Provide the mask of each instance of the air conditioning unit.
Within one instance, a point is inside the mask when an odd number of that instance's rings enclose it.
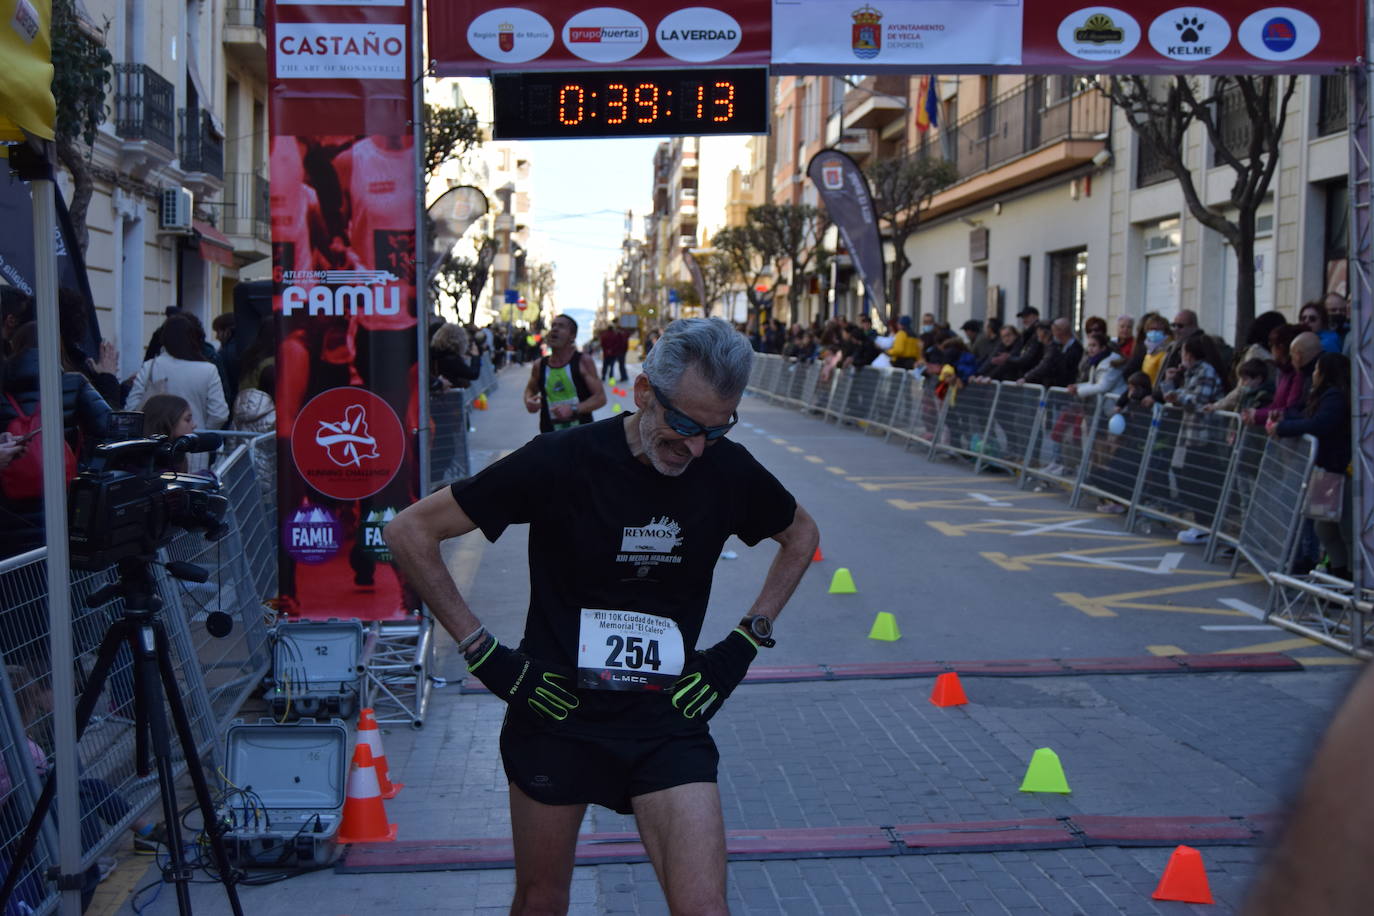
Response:
[[[194,199],[192,192],[184,187],[164,189],[161,193],[161,200],[159,224],[162,231],[188,234],[192,232],[193,209]]]

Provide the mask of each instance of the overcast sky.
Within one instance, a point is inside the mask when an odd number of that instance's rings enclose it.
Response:
[[[616,262],[624,233],[624,211],[634,209],[637,223],[648,212],[652,202],[653,156],[661,138],[636,138],[612,140],[559,140],[529,141],[527,145],[532,163],[533,199],[531,255],[556,264],[558,310],[568,312],[582,324],[580,337],[585,338],[590,330],[588,317],[600,303],[602,277]]]

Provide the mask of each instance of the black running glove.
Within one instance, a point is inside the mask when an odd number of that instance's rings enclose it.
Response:
[[[577,696],[571,691],[572,675],[553,668],[519,651],[502,646],[489,633],[485,640],[471,651],[468,671],[474,675],[495,695],[510,704],[523,703],[540,718],[550,722],[561,722],[580,704]]]
[[[707,721],[717,712],[724,701],[745,677],[749,666],[758,653],[753,642],[736,628],[722,641],[706,650],[696,652],[672,688],[671,703],[686,719]]]

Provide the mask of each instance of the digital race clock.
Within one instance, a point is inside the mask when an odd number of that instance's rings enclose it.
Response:
[[[717,68],[652,70],[495,72],[492,76],[494,104],[494,140],[728,134],[762,134],[768,132],[768,77],[766,68]]]

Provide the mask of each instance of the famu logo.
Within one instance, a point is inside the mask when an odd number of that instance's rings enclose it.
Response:
[[[395,315],[400,313],[404,300],[404,286],[399,277],[387,270],[326,270],[322,271],[284,271],[282,277],[286,285],[282,292],[282,314],[287,317],[301,313],[313,316],[340,317],[359,315]],[[301,285],[303,281],[313,283],[309,286]]]
[[[342,526],[326,508],[305,504],[289,515],[283,527],[283,541],[288,553],[298,561],[307,564],[319,564],[327,561],[338,553],[342,544]]]
[[[681,544],[680,525],[666,516],[659,519],[653,519],[644,526],[624,528],[621,549],[622,553],[668,553]]]
[[[394,508],[388,507],[383,510],[371,510],[359,528],[359,536],[362,549],[372,556],[379,562],[389,563],[393,559],[390,550],[383,537],[382,532],[385,525],[395,518],[397,513]]]

